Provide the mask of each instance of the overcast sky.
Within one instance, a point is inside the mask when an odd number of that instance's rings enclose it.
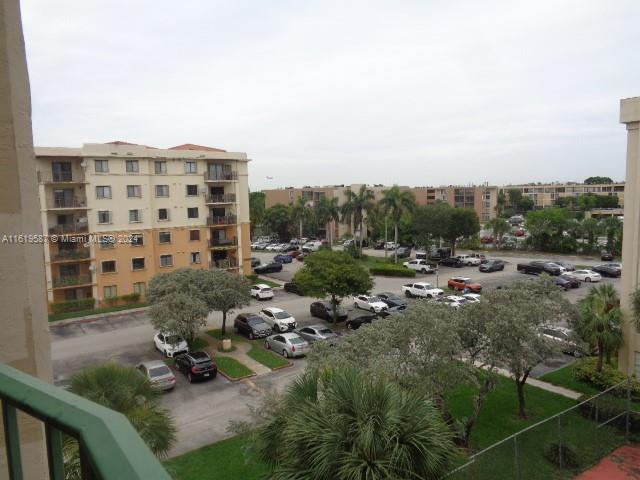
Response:
[[[78,146],[85,142],[125,141],[163,147],[189,142],[249,153],[251,189],[346,183],[425,185],[580,180],[595,174],[624,180],[626,131],[618,122],[619,99],[640,95],[640,1],[632,0],[454,1],[308,1],[22,0],[22,9],[31,83],[35,144],[41,146]]]

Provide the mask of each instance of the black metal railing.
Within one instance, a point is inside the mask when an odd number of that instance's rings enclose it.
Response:
[[[207,226],[229,225],[233,225],[237,223],[237,219],[236,215],[227,215],[223,216],[211,216],[207,217]]]
[[[237,180],[238,176],[236,171],[214,172],[216,171],[204,171],[204,177],[205,181],[233,181]]]
[[[37,171],[38,183],[83,183],[85,180],[84,172],[80,171],[70,172],[57,172]]]
[[[228,258],[219,260],[209,261],[209,268],[225,269],[236,268],[238,267],[238,261],[234,258],[230,257]]]
[[[85,223],[79,223],[75,222],[77,223],[60,224],[52,226],[48,230],[50,234],[63,234],[84,233],[88,232],[88,225]]]
[[[205,195],[205,203],[232,203],[236,202],[236,195],[232,193],[227,194],[221,194]]]
[[[81,260],[90,258],[90,250],[87,248],[77,248],[79,249],[67,250],[60,250],[51,257],[51,261],[58,261]]]
[[[53,204],[53,208],[86,208],[86,201],[82,201],[77,198],[54,198]]]
[[[209,242],[209,248],[226,248],[233,247],[237,246],[237,237],[234,237],[230,239],[210,239]]]
[[[80,274],[78,275],[67,275],[52,279],[53,288],[58,288],[79,285],[90,284],[92,283],[91,274]]]

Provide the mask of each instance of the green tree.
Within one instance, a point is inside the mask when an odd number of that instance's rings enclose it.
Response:
[[[290,239],[292,229],[291,226],[291,208],[289,205],[277,204],[265,210],[263,224],[271,234],[276,234],[281,242]]]
[[[549,208],[541,210],[534,211],[527,213],[526,222],[530,235],[528,240],[535,249],[545,251],[566,251],[565,238],[564,233],[568,227],[571,219],[571,215],[566,209],[560,208]],[[575,245],[575,238],[573,240]],[[570,249],[571,245],[567,247]]]
[[[309,201],[303,197],[299,197],[296,201],[291,207],[291,218],[293,222],[298,224],[299,228],[298,238],[303,238],[303,225],[311,220],[312,220],[314,213]]]
[[[353,224],[359,233],[359,252],[362,253],[362,244],[364,235],[363,226],[364,217],[374,206],[373,202],[375,198],[373,193],[366,185],[362,185],[357,194],[350,190],[346,190],[346,199],[341,208],[342,221]]]
[[[222,319],[221,334],[225,335],[227,315],[236,309],[244,306],[249,305],[251,299],[250,292],[250,283],[248,279],[242,275],[224,270],[212,270],[207,272],[203,288],[206,293],[204,298],[210,310],[218,311],[222,313]]]
[[[86,368],[72,376],[69,390],[74,393],[103,406],[124,414],[151,450],[159,457],[165,457],[175,441],[176,430],[170,413],[159,406],[158,392],[145,377],[130,366],[121,366],[112,362]],[[65,464],[65,479],[70,480],[80,480],[80,458],[77,442],[69,438],[65,442],[64,448]]]
[[[503,217],[505,207],[507,203],[507,199],[505,194],[503,190],[499,190],[496,201],[495,211],[497,217]]]
[[[455,452],[450,431],[437,410],[425,396],[406,391],[396,384],[380,379],[373,379],[350,369],[319,374],[309,371],[297,379],[279,401],[272,401],[261,416],[261,424],[252,436],[252,443],[259,458],[273,467],[272,479],[277,480],[292,480],[306,478],[329,480],[396,480],[412,478],[439,479],[450,468]]]
[[[485,224],[485,228],[491,230],[492,233],[497,245],[499,245],[504,234],[511,232],[511,227],[503,218],[497,217],[490,220]]]
[[[574,329],[578,336],[584,341],[597,348],[598,354],[597,371],[601,373],[604,357],[610,360],[610,356],[622,345],[623,339],[621,327],[622,315],[620,308],[620,299],[613,285],[609,284],[605,284],[591,288],[588,294],[579,304],[580,316],[575,322]]]
[[[439,201],[433,204],[424,206],[418,206],[415,210],[413,216],[413,223],[415,232],[416,242],[423,247],[427,248],[436,243],[436,241],[447,236],[448,226],[450,222],[452,208],[445,202]]]
[[[607,238],[607,243],[606,247],[609,251],[614,252],[621,252],[621,241],[617,242],[616,240],[621,237],[623,226],[622,222],[616,217],[609,217],[601,220],[601,227]]]
[[[338,198],[330,198],[322,197],[314,206],[315,212],[315,216],[320,224],[324,225],[330,248],[333,244],[333,235],[332,222],[339,222],[340,218],[340,210],[338,204]]]
[[[613,181],[610,177],[600,176],[592,176],[584,180],[585,185],[586,184],[609,184],[613,183]]]
[[[450,218],[447,227],[445,237],[450,245],[452,253],[452,255],[455,255],[456,245],[458,238],[468,238],[472,236],[477,235],[480,230],[480,226],[479,219],[475,210],[464,208],[453,208],[450,212]]]
[[[513,188],[508,190],[507,189],[508,204],[516,210],[516,212],[520,213],[520,204],[523,198],[522,190]]]
[[[249,195],[250,223],[251,221],[251,236],[254,236],[255,230],[260,228],[264,220],[265,212],[265,198],[266,196],[264,192],[258,191],[256,192],[250,192]]]
[[[202,299],[180,292],[164,297],[157,302],[153,302],[149,310],[149,316],[153,327],[160,332],[176,334],[182,336],[190,345],[194,342],[201,327],[206,325],[206,321],[209,310],[206,304]]]
[[[592,250],[595,248],[597,237],[601,232],[602,230],[599,220],[594,218],[587,218],[582,221],[582,230],[583,238],[586,236],[588,250]]]
[[[407,191],[403,191],[397,186],[393,186],[392,188],[383,192],[383,197],[380,203],[381,207],[389,216],[394,226],[394,240],[397,246],[399,239],[399,233],[398,226],[404,213],[413,211],[416,205],[416,201],[413,192]],[[397,248],[394,253],[394,262],[397,263]]]
[[[330,296],[332,305],[334,322],[337,317],[337,307],[344,297],[369,292],[373,286],[372,277],[362,265],[346,253],[327,250],[321,250],[305,258],[304,266],[295,275],[293,280],[306,295],[321,298]]]

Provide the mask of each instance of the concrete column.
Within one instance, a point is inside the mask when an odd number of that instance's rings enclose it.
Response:
[[[43,245],[38,243],[11,243],[3,240],[4,235],[19,234],[37,234],[42,233],[31,125],[30,93],[20,13],[19,0],[0,0],[0,303],[2,310],[0,317],[0,361],[44,380],[52,381],[51,357],[47,315]],[[42,424],[22,414],[20,418],[21,444],[25,479],[38,479],[48,477]],[[4,440],[0,429],[0,478],[6,478],[7,474]]]
[[[621,107],[620,122],[626,125],[627,135],[626,179],[624,209],[624,229],[622,255],[623,265],[622,280],[621,303],[625,321],[623,326],[624,344],[619,353],[619,369],[627,374],[640,374],[640,369],[635,367],[640,364],[640,336],[633,320],[630,297],[639,287],[640,255],[640,113],[640,97],[621,100]]]

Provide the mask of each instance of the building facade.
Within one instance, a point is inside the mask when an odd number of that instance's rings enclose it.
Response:
[[[104,144],[85,144],[80,148],[36,148],[38,176],[43,233],[49,237],[44,249],[48,299],[50,304],[92,298],[97,305],[108,305],[139,296],[143,298],[149,282],[156,274],[181,267],[216,268],[251,274],[247,155],[189,144],[167,149],[160,149],[121,142]]]

